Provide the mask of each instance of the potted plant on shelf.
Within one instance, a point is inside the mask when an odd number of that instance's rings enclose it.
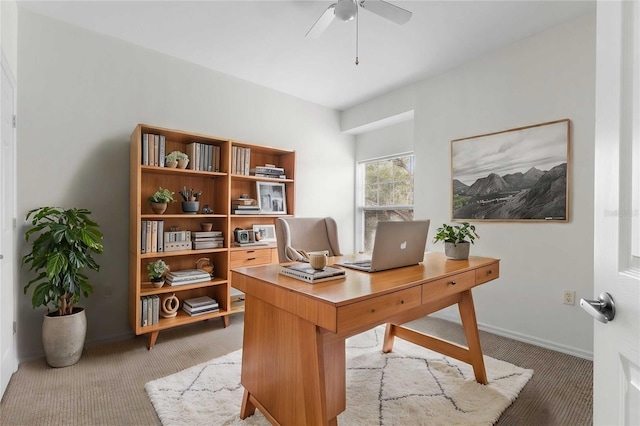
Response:
[[[474,244],[474,240],[479,237],[475,230],[475,226],[467,222],[463,222],[462,224],[453,226],[445,224],[443,226],[436,229],[436,233],[433,242],[444,241],[445,255],[448,259],[460,260],[468,259],[469,254],[470,244]]]
[[[159,189],[152,195],[148,197],[148,201],[151,203],[151,207],[154,213],[161,214],[165,212],[167,208],[168,203],[176,201],[172,198],[174,193],[169,190],[165,188],[159,187]]]
[[[87,268],[99,272],[99,266],[93,258],[92,253],[103,253],[103,235],[99,229],[99,225],[90,218],[91,211],[77,208],[67,209],[48,207],[41,207],[29,211],[26,216],[27,221],[31,220],[31,227],[25,232],[25,238],[28,243],[31,237],[35,238],[31,244],[31,251],[22,258],[23,264],[30,264],[29,270],[38,274],[24,286],[24,294],[33,284],[32,304],[34,309],[40,306],[47,307],[48,312],[44,317],[42,340],[47,362],[51,367],[63,367],[75,364],[82,354],[86,332],[86,317],[84,308],[76,306],[81,296],[87,297],[93,292],[93,288],[83,270]],[[53,312],[49,309],[51,304],[54,308]]]
[[[165,163],[166,167],[173,168],[178,167],[184,169],[188,164],[189,160],[188,155],[180,151],[173,151],[167,155],[165,159]]]
[[[164,284],[164,277],[166,272],[170,270],[169,266],[161,259],[157,259],[147,265],[148,275],[150,279],[153,286],[160,289]]]

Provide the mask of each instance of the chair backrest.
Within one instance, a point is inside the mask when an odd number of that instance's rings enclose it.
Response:
[[[334,219],[329,217],[323,218],[296,218],[289,217],[285,218],[277,218],[275,224],[279,263],[292,261],[286,254],[286,248],[290,247],[307,251],[312,251],[329,250],[329,256],[338,256],[342,255],[340,251],[337,229],[337,225]]]

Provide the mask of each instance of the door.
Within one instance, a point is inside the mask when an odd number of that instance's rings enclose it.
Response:
[[[594,425],[640,425],[640,319],[640,234],[639,225],[640,173],[640,3],[636,1],[597,1],[596,47],[595,191],[594,206],[594,290],[596,299],[603,292],[609,293],[615,302],[615,318],[607,323],[596,322],[594,326]]]
[[[14,237],[15,197],[15,130],[13,124],[15,97],[15,81],[4,59],[0,59],[1,69],[0,93],[1,97],[0,110],[0,138],[1,142],[0,161],[0,234],[0,279],[0,397],[3,395],[11,376],[17,369],[14,328],[16,299],[14,277],[14,254],[15,250]]]

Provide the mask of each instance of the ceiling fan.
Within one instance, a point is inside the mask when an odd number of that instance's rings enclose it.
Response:
[[[345,22],[357,18],[358,12],[358,5],[362,8],[398,24],[405,24],[413,14],[409,11],[382,0],[339,0],[338,2],[330,5],[323,13],[307,33],[306,37],[317,38],[323,33],[335,18]]]

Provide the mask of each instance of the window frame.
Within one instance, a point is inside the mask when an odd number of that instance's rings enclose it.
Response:
[[[357,252],[363,252],[365,244],[364,240],[365,230],[365,221],[364,219],[366,211],[402,210],[408,210],[415,211],[415,155],[413,151],[399,153],[363,160],[356,161],[355,198],[355,246]],[[365,206],[365,172],[367,164],[372,163],[386,161],[411,155],[413,164],[412,180],[413,188],[413,204],[409,205],[373,206]]]

